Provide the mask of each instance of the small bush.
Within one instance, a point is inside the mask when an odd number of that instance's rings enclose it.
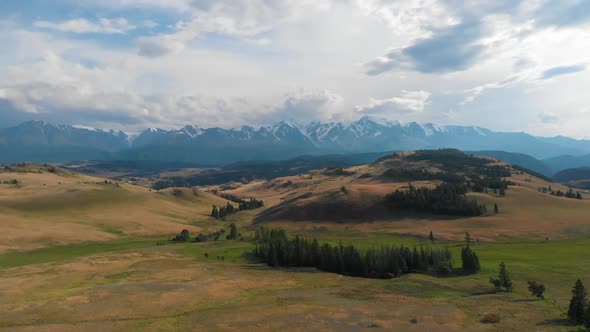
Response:
[[[482,323],[486,323],[491,324],[498,323],[500,322],[500,318],[499,314],[493,313],[488,313],[483,316],[481,320]]]

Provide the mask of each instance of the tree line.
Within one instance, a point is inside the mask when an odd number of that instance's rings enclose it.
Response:
[[[194,237],[194,241],[191,237],[191,233],[186,229],[183,229],[180,233],[172,238],[171,241],[178,242],[187,242],[191,241],[198,242],[205,242],[212,239],[217,242],[226,232],[226,229],[221,229],[215,232],[206,234],[200,233]],[[226,240],[234,240],[238,239],[243,240],[242,234],[238,232],[237,226],[233,223],[231,223],[229,233],[225,236]]]
[[[571,186],[567,192],[560,191],[562,190],[556,190],[558,191],[553,190],[551,186],[547,187],[549,188],[543,187],[539,187],[538,191],[543,193],[558,197],[564,197],[568,198],[582,200],[580,199],[584,199],[579,191],[574,192],[572,187],[571,189]]]
[[[324,271],[357,277],[388,279],[412,272],[445,275],[450,275],[454,271],[451,262],[451,252],[446,248],[427,247],[411,248],[403,246],[397,246],[383,245],[362,251],[352,245],[321,243],[315,238],[311,240],[299,237],[289,238],[284,230],[259,228],[255,234],[255,240],[256,246],[252,254],[270,266],[276,267],[280,266],[287,267],[304,266],[317,268]],[[463,267],[467,273],[475,273],[479,271],[479,261],[476,254],[469,248],[463,255]]]
[[[237,208],[228,202],[225,206],[218,207],[214,204],[210,215],[216,219],[220,220],[224,220],[230,214],[240,211],[255,209],[259,208],[264,206],[264,202],[253,197],[246,199],[241,199],[236,196],[228,194],[220,194],[219,196],[239,204]]]
[[[424,212],[436,214],[454,215],[461,216],[479,216],[486,213],[488,208],[483,204],[478,204],[477,200],[466,198],[467,186],[463,185],[447,183],[443,183],[432,189],[427,187],[417,188],[410,184],[408,190],[398,190],[386,196],[385,201],[387,205],[393,208],[418,212]]]
[[[241,198],[235,195],[226,193],[218,193],[215,189],[212,193],[227,200],[231,201],[238,204],[238,208],[241,212],[241,210],[247,210],[259,208],[264,206],[264,202],[253,197],[246,199]]]

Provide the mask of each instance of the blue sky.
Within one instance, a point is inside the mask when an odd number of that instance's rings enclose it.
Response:
[[[286,119],[301,121],[351,121],[367,114],[392,120],[481,126],[500,131],[524,131],[543,136],[563,135],[590,139],[590,95],[583,90],[590,84],[590,2],[584,0],[472,1],[446,0],[309,0],[291,1],[269,0],[0,0],[0,43],[5,46],[0,54],[0,128],[31,119],[71,124],[136,131],[148,127],[178,127],[189,123],[201,126],[237,127],[241,125],[263,125]]]

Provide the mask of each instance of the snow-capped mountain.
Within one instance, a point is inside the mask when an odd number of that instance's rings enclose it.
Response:
[[[524,153],[540,158],[547,158],[565,154],[578,155],[590,153],[590,141],[578,140],[562,137],[542,138],[523,133],[502,133],[475,126],[439,126],[434,124],[406,123],[377,119],[366,116],[352,123],[315,121],[305,125],[290,121],[283,121],[271,126],[256,127],[246,126],[232,129],[206,128],[190,125],[174,130],[151,128],[133,136],[120,132],[51,124],[40,121],[31,121],[12,128],[0,129],[0,162],[27,161],[65,161],[85,159],[140,159],[218,163],[226,163],[244,160],[265,160],[287,158],[305,154],[350,153],[373,152],[451,147],[466,150],[499,150]]]
[[[108,151],[116,151],[124,148],[129,145],[129,137],[125,132],[112,130],[106,131],[98,129],[77,127],[65,125],[55,125],[42,121],[30,121],[14,127],[5,129],[0,129],[0,145],[25,146],[85,146]]]

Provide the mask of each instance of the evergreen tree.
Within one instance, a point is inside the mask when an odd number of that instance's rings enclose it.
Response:
[[[189,241],[190,239],[190,233],[187,229],[183,229],[180,233],[180,234],[177,235],[171,240],[176,241]]]
[[[226,237],[227,240],[234,240],[238,238],[238,233],[236,225],[233,223],[231,223],[230,226],[230,232]]]
[[[570,320],[578,324],[584,323],[588,305],[587,298],[587,292],[581,280],[578,278],[572,291],[572,297],[569,305],[567,314]]]
[[[469,232],[466,232],[465,235],[465,241],[468,247],[471,243],[471,237]]]
[[[316,239],[310,240],[298,237],[288,238],[283,230],[267,230],[262,228],[256,230],[254,239],[256,244],[253,254],[261,259],[270,266],[306,266],[315,267],[325,271],[360,277],[381,278],[393,278],[403,273],[418,272],[448,274],[452,271],[450,250],[445,249],[422,247],[411,250],[406,247],[382,246],[378,248],[374,247],[362,253],[352,245],[344,246],[342,244],[334,245],[327,243],[320,244]]]
[[[432,243],[434,243],[435,239],[432,231],[430,231],[429,238]]]
[[[418,212],[426,212],[436,214],[464,216],[479,216],[485,214],[485,206],[479,204],[476,200],[468,198],[466,195],[468,188],[465,184],[444,183],[439,185],[434,189],[425,187],[417,188],[410,184],[408,190],[398,190],[386,196],[386,204],[391,207],[402,210],[410,210]]]
[[[216,206],[214,205],[213,204],[212,213],[211,211],[211,216],[216,219],[219,219],[219,212]]]
[[[508,272],[506,266],[504,262],[501,262],[499,266],[499,272],[498,277],[497,279],[493,278],[490,278],[489,281],[494,285],[496,289],[500,290],[503,289],[508,292],[511,292],[513,289],[512,281],[511,277]]]
[[[463,248],[461,253],[462,263],[462,268],[465,272],[470,273],[476,273],[480,271],[480,263],[478,257],[474,251],[468,246]]]
[[[499,278],[503,287],[506,289],[504,290],[511,292],[513,288],[511,276],[507,270],[506,266],[504,262],[501,262],[500,265]]]

